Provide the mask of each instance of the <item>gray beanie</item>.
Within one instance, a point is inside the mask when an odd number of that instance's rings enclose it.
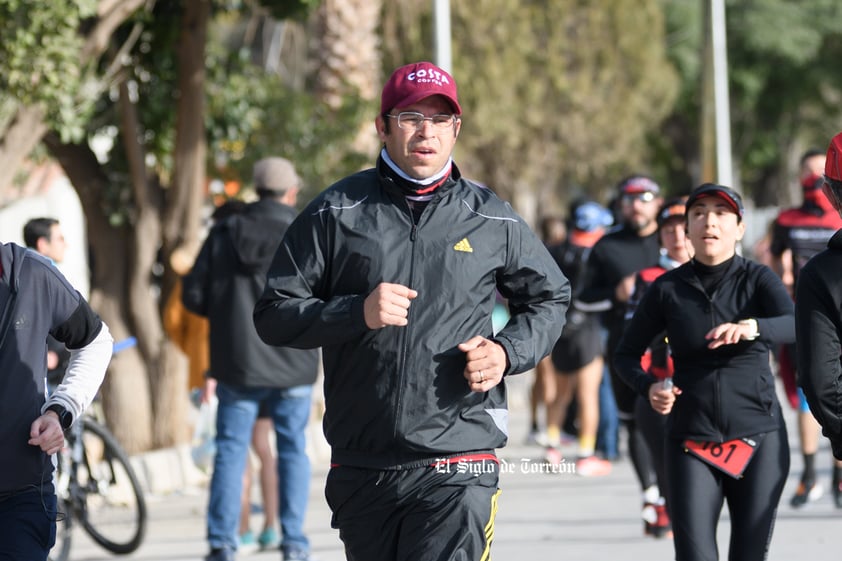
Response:
[[[253,170],[253,179],[255,187],[258,191],[270,191],[279,194],[281,194],[292,188],[300,186],[300,177],[298,176],[292,163],[286,159],[281,157],[268,157],[262,159],[255,163]]]

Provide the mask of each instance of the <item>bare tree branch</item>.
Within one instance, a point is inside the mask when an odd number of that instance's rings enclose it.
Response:
[[[148,206],[148,198],[147,189],[148,179],[146,171],[144,154],[140,140],[142,133],[136,109],[130,98],[128,84],[124,80],[119,87],[119,97],[118,102],[124,149],[127,158],[130,175],[130,181],[134,200],[139,209]]]
[[[145,4],[147,10],[151,10],[155,2],[151,0],[103,0],[98,7],[98,21],[89,34],[81,52],[82,61],[87,61],[100,56],[107,48],[115,29],[121,25],[139,8]]]

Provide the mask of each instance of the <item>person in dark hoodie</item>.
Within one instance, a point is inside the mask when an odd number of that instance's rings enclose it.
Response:
[[[798,380],[811,410],[822,429],[824,435],[829,438],[834,456],[837,460],[842,460],[842,413],[839,406],[842,401],[839,380],[842,375],[842,341],[842,283],[838,272],[842,269],[842,230],[838,230],[830,239],[825,250],[813,257],[802,269],[797,281],[795,310],[797,345],[797,368]],[[842,132],[832,139],[827,154],[824,177],[823,191],[835,210],[842,215]]]
[[[112,353],[112,340],[108,328],[49,260],[33,251],[9,243],[0,245],[0,383],[0,408],[3,418],[0,428],[0,559],[46,560],[56,536],[57,502],[53,482],[54,459],[50,457],[64,446],[64,433],[89,405],[100,387]],[[46,397],[47,335],[51,335],[70,349],[70,358],[63,381]]]
[[[207,532],[210,550],[207,561],[234,560],[237,547],[242,479],[254,424],[262,402],[272,414],[276,434],[279,493],[283,560],[310,560],[309,543],[303,529],[309,489],[310,465],[305,450],[305,429],[310,415],[312,386],[317,376],[318,350],[302,350],[269,346],[262,342],[255,329],[252,317],[254,306],[262,292],[270,262],[287,228],[297,214],[294,208],[300,180],[292,164],[284,158],[269,156],[254,165],[253,179],[259,199],[213,226],[191,270],[183,279],[183,303],[188,310],[210,319],[210,376],[217,381],[216,392],[218,399],[216,449],[208,509]]]

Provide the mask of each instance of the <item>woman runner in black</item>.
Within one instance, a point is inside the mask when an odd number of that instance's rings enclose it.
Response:
[[[668,433],[664,450],[677,561],[717,561],[716,530],[723,503],[727,502],[732,522],[729,561],[766,560],[777,508],[790,466],[786,431],[769,364],[769,349],[794,339],[793,305],[780,279],[768,268],[736,255],[736,245],[744,235],[742,200],[731,188],[706,183],[693,191],[687,202],[688,236],[696,252],[692,261],[662,275],[648,288],[615,353],[616,368],[659,413],[669,414]],[[666,330],[674,363],[674,387],[670,388],[642,370],[639,360],[655,335]]]

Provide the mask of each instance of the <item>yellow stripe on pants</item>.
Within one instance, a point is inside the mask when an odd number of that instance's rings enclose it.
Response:
[[[498,499],[501,493],[501,489],[498,489],[496,493],[492,496],[491,503],[491,507],[489,520],[484,529],[486,540],[486,544],[480,559],[480,561],[490,561],[490,549],[494,534],[494,523],[498,507]]]

